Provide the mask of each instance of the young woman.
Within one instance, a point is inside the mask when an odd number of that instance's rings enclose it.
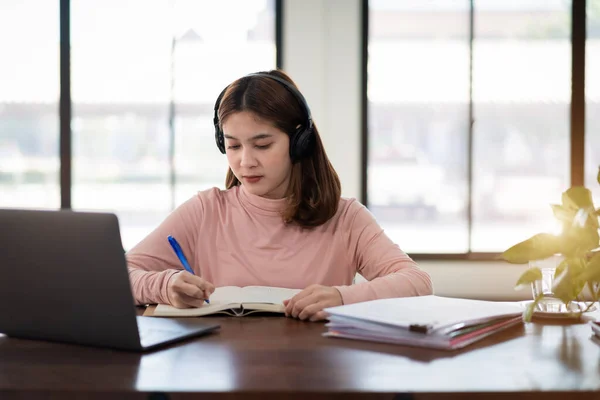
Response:
[[[286,316],[315,321],[325,319],[324,308],[381,298],[426,295],[432,293],[431,279],[401,249],[388,238],[369,211],[355,199],[341,198],[340,181],[327,156],[305,100],[291,79],[280,70],[245,75],[227,86],[216,100],[214,122],[217,147],[227,156],[229,168],[226,178],[226,191],[215,188],[200,192],[173,211],[155,230],[127,253],[130,280],[137,304],[164,303],[180,308],[201,307],[216,287],[256,285],[304,289],[285,303]],[[192,267],[194,275],[184,270],[167,240],[168,235],[175,236]],[[357,271],[369,281],[351,285]]]

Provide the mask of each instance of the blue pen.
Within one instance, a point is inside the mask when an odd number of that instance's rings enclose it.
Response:
[[[174,237],[169,235],[168,240],[175,253],[185,269],[186,270],[193,275],[195,275],[186,258],[181,248],[181,247]],[[206,304],[210,304],[209,300],[205,299]]]

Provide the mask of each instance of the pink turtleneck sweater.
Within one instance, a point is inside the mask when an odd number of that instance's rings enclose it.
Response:
[[[355,199],[341,198],[336,215],[323,225],[309,230],[284,223],[279,212],[285,204],[285,199],[268,199],[248,193],[242,185],[228,190],[212,189],[200,192],[173,211],[157,228],[127,253],[130,281],[137,304],[169,303],[166,290],[169,278],[183,268],[166,239],[170,234],[177,239],[195,273],[217,286],[245,286],[256,285],[302,289],[312,284],[334,286],[340,291],[344,304],[383,298],[425,295],[432,294],[432,285],[429,275],[418,268],[415,262],[387,237],[370,212]],[[357,272],[366,278],[367,282],[351,284]]]

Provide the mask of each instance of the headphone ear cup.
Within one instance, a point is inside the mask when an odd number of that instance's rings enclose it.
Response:
[[[218,123],[216,124],[215,125],[215,138],[216,144],[218,148],[222,154],[226,154],[226,151],[224,141],[224,137],[219,127]]]
[[[290,148],[290,156],[293,162],[297,161],[307,156],[311,150],[312,142],[312,134],[311,129],[305,129],[301,126],[294,134]]]

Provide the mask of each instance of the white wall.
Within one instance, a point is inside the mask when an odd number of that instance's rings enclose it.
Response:
[[[526,269],[528,265],[514,265],[503,262],[450,261],[426,261],[418,263],[422,269],[430,274],[433,282],[435,294],[442,296],[504,301],[517,300],[527,300],[532,298],[531,288],[527,287],[515,290],[514,286],[520,276]]]
[[[283,41],[283,67],[297,83],[306,97],[330,158],[341,178],[344,196],[360,198],[360,110],[361,4],[359,0],[284,0]],[[526,266],[495,262],[449,261],[429,261],[419,263],[432,277],[436,294],[453,297],[463,297],[496,300],[521,300],[532,298],[529,288],[515,291],[514,285]]]
[[[296,82],[306,98],[332,164],[340,176],[343,196],[360,198],[360,93],[361,17],[360,12],[361,4],[359,0],[283,0],[283,68]]]

